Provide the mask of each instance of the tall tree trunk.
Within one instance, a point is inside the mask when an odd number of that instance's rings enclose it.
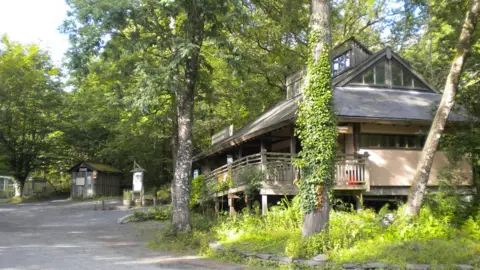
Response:
[[[471,49],[471,43],[477,22],[477,17],[480,11],[480,0],[471,0],[471,4],[466,16],[465,20],[457,46],[457,51],[447,78],[441,101],[436,113],[421,155],[416,171],[408,199],[405,211],[406,215],[418,215],[423,202],[430,173],[437,147],[445,126],[449,114],[454,104],[456,92],[459,82],[464,64],[468,56]]]
[[[177,109],[176,94],[180,86],[179,79],[179,69],[176,65],[173,72],[173,81],[172,86],[174,90],[174,93],[172,97],[172,136],[171,141],[172,149],[171,147],[172,155],[172,172],[175,173],[176,160],[178,148],[178,118]],[[171,181],[171,198],[172,204],[176,200],[175,191],[175,181]],[[174,39],[172,37],[172,45],[171,49],[173,57],[178,57],[177,50],[177,45]],[[176,22],[175,17],[171,16],[170,19],[170,29],[174,34],[175,30]]]
[[[15,177],[14,184],[15,182],[14,188],[15,193],[15,197],[22,197],[23,195],[24,187],[26,179],[26,177]]]
[[[310,31],[317,33],[319,35],[311,35],[311,37],[317,37],[319,40],[309,40],[309,42],[315,44],[311,47],[312,58],[314,62],[318,62],[323,49],[330,47],[331,43],[330,9],[330,0],[311,0],[311,6]],[[328,227],[330,208],[331,208],[328,196],[329,189],[328,185],[317,186],[317,195],[320,207],[318,207],[313,211],[305,213],[302,228],[302,236],[307,237],[317,233]],[[307,83],[310,78],[307,77]]]
[[[190,211],[189,207],[190,185],[190,177],[192,165],[191,161],[193,152],[192,132],[193,124],[194,97],[199,64],[200,49],[203,41],[204,26],[203,13],[201,7],[194,3],[189,8],[187,16],[187,22],[186,36],[188,41],[196,47],[190,53],[186,60],[184,80],[184,86],[178,89],[176,95],[178,142],[176,154],[173,190],[174,195],[172,217],[172,225],[177,232],[181,232],[191,230]]]
[[[321,207],[312,212],[306,213],[304,215],[302,230],[302,237],[308,237],[315,234],[320,232],[323,230],[328,228],[329,220],[329,216],[331,207],[328,196],[328,189],[326,186],[322,186],[322,190],[318,195],[321,202]]]
[[[174,96],[172,103],[173,103],[172,130],[172,136],[171,140],[172,148],[171,146],[172,156],[172,171],[175,175],[176,169],[176,165],[178,146],[178,120],[177,111],[176,100],[175,102],[176,97]],[[171,197],[172,205],[176,198],[175,181],[171,181]]]

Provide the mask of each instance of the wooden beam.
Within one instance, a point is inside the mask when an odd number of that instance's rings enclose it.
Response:
[[[296,139],[294,135],[292,133],[292,136],[290,138],[290,153],[292,154],[296,154]]]
[[[359,151],[360,147],[360,123],[354,123],[353,126],[353,137],[354,141],[353,141],[355,153],[357,153]]]

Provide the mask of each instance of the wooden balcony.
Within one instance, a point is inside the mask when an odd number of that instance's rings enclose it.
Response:
[[[293,181],[301,176],[297,169],[293,166],[293,161],[296,155],[286,153],[262,152],[257,154],[246,156],[233,162],[217,168],[209,173],[205,175],[208,189],[217,196],[238,192],[244,189],[248,180],[241,176],[247,171],[261,170],[265,179],[262,183],[262,190],[271,194],[296,194],[298,189]],[[368,162],[368,154],[363,155],[340,155],[337,157],[335,190],[362,190],[369,191],[370,187],[369,181],[370,177]],[[230,181],[230,187],[228,191],[225,190],[219,191],[218,187],[227,180]]]

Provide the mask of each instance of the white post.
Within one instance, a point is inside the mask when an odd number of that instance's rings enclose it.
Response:
[[[370,190],[370,169],[369,158],[369,154],[368,152],[364,152],[365,166],[365,179],[366,191],[369,192]]]
[[[268,210],[268,199],[267,195],[262,195],[262,212],[263,216],[265,214],[267,214]]]

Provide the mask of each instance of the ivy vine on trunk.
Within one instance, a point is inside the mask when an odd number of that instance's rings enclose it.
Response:
[[[337,123],[333,108],[333,92],[331,82],[331,66],[328,51],[328,45],[324,45],[319,49],[317,42],[311,42],[310,49],[313,52],[308,62],[307,85],[303,92],[303,98],[298,113],[296,133],[301,142],[302,150],[296,163],[301,170],[300,193],[302,209],[305,213],[303,231],[303,237],[309,236],[320,231],[328,226],[328,218],[330,206],[328,193],[333,182],[335,170],[335,163],[337,151],[337,134],[336,127]],[[311,41],[319,40],[321,32],[313,30],[310,36]]]

